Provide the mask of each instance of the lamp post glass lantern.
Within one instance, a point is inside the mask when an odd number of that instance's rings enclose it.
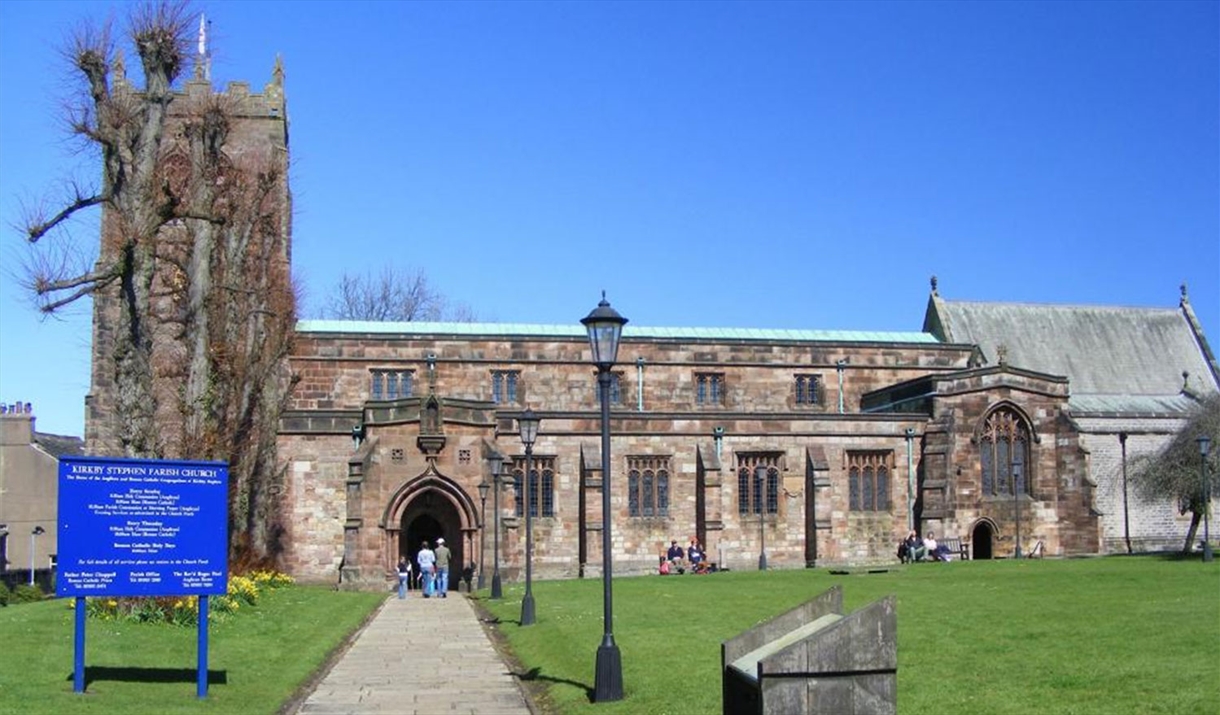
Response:
[[[1210,498],[1210,484],[1207,466],[1207,460],[1210,444],[1210,438],[1205,435],[1197,438],[1201,457],[1201,485],[1203,500],[1204,537],[1203,541],[1202,558],[1205,563],[1213,560],[1213,554],[1210,541],[1209,526]]]
[[[758,465],[755,470],[755,479],[757,483],[755,492],[760,498],[756,506],[759,519],[760,554],[759,553],[758,567],[761,572],[767,570],[767,557],[765,547],[765,527],[764,523],[766,512],[766,480],[768,471],[766,466]]]
[[[613,636],[612,571],[612,519],[609,488],[611,472],[610,445],[610,387],[612,380],[611,370],[616,360],[622,328],[628,321],[610,306],[603,291],[602,298],[597,307],[581,320],[587,331],[592,353],[593,363],[598,367],[598,388],[601,422],[601,459],[602,479],[601,490],[602,504],[603,608],[604,636],[597,650],[595,670],[594,702],[620,701],[623,697],[621,655]]]
[[[480,591],[485,588],[484,557],[485,553],[486,499],[490,486],[488,480],[483,480],[476,486],[480,497],[480,503],[479,558],[477,583],[476,588]]]
[[[499,551],[500,513],[499,500],[501,488],[501,467],[503,459],[501,455],[494,453],[487,458],[492,479],[493,501],[493,571],[490,598],[498,600],[502,598],[502,588],[499,567]]]
[[[532,591],[532,515],[537,499],[537,491],[532,472],[532,448],[537,436],[540,420],[528,407],[518,418],[520,438],[525,448],[525,461],[523,479],[525,498],[524,508],[526,517],[525,571],[526,575],[525,592],[522,603],[520,625],[525,626],[535,624],[535,603]]]

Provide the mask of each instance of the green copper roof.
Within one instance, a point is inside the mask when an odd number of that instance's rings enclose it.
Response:
[[[304,320],[298,322],[297,331],[303,333],[333,333],[474,336],[586,338],[586,332],[580,324],[557,325],[518,323],[403,322]],[[931,333],[915,332],[774,329],[743,328],[651,327],[626,325],[622,337],[629,339],[742,340],[774,342],[791,341],[897,343],[939,343]]]

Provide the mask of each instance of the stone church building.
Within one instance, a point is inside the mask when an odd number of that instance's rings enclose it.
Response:
[[[712,561],[731,568],[754,568],[764,549],[771,569],[893,562],[897,542],[911,528],[966,542],[973,559],[1012,556],[1019,530],[1025,552],[1040,541],[1047,556],[1107,553],[1180,546],[1188,521],[1171,503],[1144,503],[1123,489],[1123,465],[1136,455],[1155,450],[1180,428],[1200,397],[1220,390],[1220,372],[1183,288],[1177,308],[1120,308],[954,301],[942,297],[933,278],[922,329],[898,332],[647,327],[647,316],[629,316],[612,378],[611,463],[601,464],[596,370],[578,314],[569,325],[300,321],[288,368],[300,379],[280,426],[279,455],[287,467],[281,496],[287,520],[284,567],[299,579],[381,587],[400,556],[444,535],[459,565],[492,564],[493,529],[498,522],[501,572],[511,581],[523,571],[526,507],[533,514],[534,572],[541,578],[596,576],[602,562],[602,482],[610,480],[613,562],[618,573],[650,573],[670,541],[700,540]],[[258,131],[234,133],[241,142],[268,142],[287,159],[288,124],[279,69],[263,95],[231,85]],[[87,436],[93,449],[105,444],[106,363],[97,360],[89,400]],[[542,419],[529,468],[515,419],[528,407]],[[505,460],[497,490],[488,458],[497,455]],[[290,256],[290,221],[284,220],[284,245]],[[478,485],[492,485],[483,501]]]

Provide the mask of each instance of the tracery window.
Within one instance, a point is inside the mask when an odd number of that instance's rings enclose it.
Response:
[[[892,506],[891,491],[892,451],[848,451],[847,456],[847,463],[849,490],[849,511],[889,511]]]
[[[778,510],[779,481],[780,467],[778,454],[743,454],[738,456],[738,514],[776,514]]]
[[[701,372],[695,374],[696,390],[696,404],[701,405],[722,405],[724,401],[724,373],[715,373]]]
[[[628,460],[628,496],[629,516],[636,517],[668,516],[669,493],[670,460],[669,456],[630,456]]]
[[[370,395],[372,400],[392,400],[411,396],[413,392],[413,371],[407,370],[379,370],[371,370],[371,378]]]
[[[513,404],[518,402],[518,387],[520,371],[514,370],[493,370],[491,374],[492,378],[492,401],[497,404]]]
[[[531,460],[532,464],[529,497],[531,516],[555,517],[554,494],[554,483],[555,473],[553,456],[532,456]],[[513,458],[513,484],[515,500],[515,512],[518,517],[524,516],[524,481],[525,457],[521,456]]]
[[[1000,407],[988,414],[979,438],[980,460],[983,494],[989,496],[1024,494],[1032,494],[1028,472],[1030,463],[1029,444],[1030,431],[1024,419],[1011,407]],[[1014,480],[1014,465],[1021,465],[1015,470],[1021,478]]]
[[[814,374],[795,375],[795,401],[797,405],[821,405],[823,401],[823,388],[821,376]]]
[[[613,370],[610,374],[609,395],[610,404],[614,405],[621,404],[622,398],[622,372]],[[594,400],[600,400],[598,390],[600,389],[596,372],[594,372]]]

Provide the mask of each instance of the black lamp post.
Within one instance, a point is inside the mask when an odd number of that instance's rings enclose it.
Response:
[[[1021,548],[1021,519],[1020,506],[1021,476],[1023,464],[1019,456],[1012,462],[1012,474],[1014,498],[1014,506],[1016,529],[1015,558],[1020,559],[1022,555]]]
[[[45,529],[39,525],[33,528],[31,532],[30,562],[29,585],[32,586],[35,584],[35,562],[36,538],[45,533]]]
[[[602,299],[594,310],[580,322],[586,327],[591,347],[593,362],[598,368],[599,399],[601,416],[602,522],[604,635],[596,656],[594,702],[618,701],[623,698],[621,655],[613,637],[611,508],[609,487],[611,471],[610,452],[610,389],[612,378],[611,369],[615,363],[622,329],[628,320],[616,312],[606,300],[604,290]]]
[[[476,589],[480,591],[485,588],[484,561],[485,545],[485,528],[486,522],[485,517],[486,497],[491,485],[487,480],[483,480],[477,486],[481,504],[479,531],[480,540],[479,561],[477,583]]]
[[[756,492],[760,497],[757,506],[759,521],[760,551],[758,565],[760,571],[767,571],[767,558],[765,548],[765,533],[764,522],[766,511],[766,488],[767,466],[759,465],[755,467]]]
[[[502,588],[499,567],[499,550],[500,516],[499,498],[501,489],[501,477],[500,473],[503,457],[494,451],[488,458],[493,487],[493,519],[494,523],[493,548],[493,572],[490,598],[497,600],[502,598]]]
[[[523,481],[525,496],[526,534],[525,561],[526,577],[520,624],[524,626],[535,624],[535,603],[532,591],[532,513],[535,501],[534,495],[537,493],[532,478],[532,448],[537,436],[540,420],[528,407],[518,418],[520,438],[525,448],[525,466]]]
[[[1128,501],[1127,458],[1126,446],[1128,437],[1127,433],[1121,432],[1119,436],[1121,451],[1122,467],[1123,501],[1124,529],[1124,536],[1127,552],[1130,556],[1133,552],[1130,536],[1129,520]]]
[[[1203,500],[1204,537],[1202,556],[1203,562],[1209,562],[1214,559],[1210,542],[1209,527],[1210,495],[1210,486],[1207,468],[1207,458],[1211,439],[1205,435],[1197,438],[1201,456],[1201,469]]]

